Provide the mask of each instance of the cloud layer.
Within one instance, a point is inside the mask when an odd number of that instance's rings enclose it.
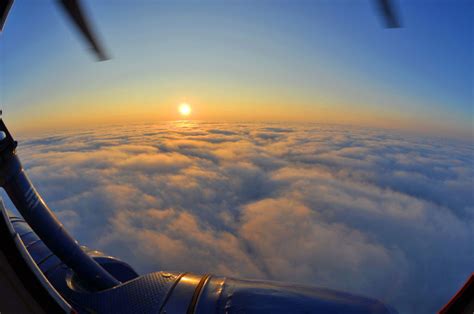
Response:
[[[290,281],[344,290],[376,297],[393,305],[402,313],[427,313],[435,311],[446,302],[474,268],[474,198],[472,193],[474,173],[472,144],[413,137],[385,131],[337,126],[317,125],[185,123],[181,122],[80,131],[20,141],[19,153],[30,175],[47,202],[81,243],[127,260],[140,272],[167,270],[210,272],[223,275]]]

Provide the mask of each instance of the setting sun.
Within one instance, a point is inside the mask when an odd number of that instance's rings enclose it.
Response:
[[[179,107],[179,111],[182,116],[186,116],[190,115],[191,111],[191,109],[190,105],[186,103],[182,103]]]

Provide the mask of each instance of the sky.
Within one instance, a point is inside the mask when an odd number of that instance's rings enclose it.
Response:
[[[96,63],[53,0],[17,0],[0,37],[0,102],[5,122],[19,143],[18,154],[41,195],[80,243],[121,258],[143,273],[162,269],[286,281],[331,288],[374,297],[394,306],[402,313],[432,313],[438,310],[466,280],[474,265],[473,132],[473,1],[397,0],[403,28],[386,29],[370,0],[272,1],[84,1],[111,59]],[[184,121],[177,108],[184,102],[191,106],[191,114]]]
[[[59,127],[112,122],[175,120],[180,118],[176,107],[182,102],[190,103],[193,110],[191,119],[211,121],[284,121],[338,123],[401,129],[460,137],[472,137],[473,127],[473,2],[468,0],[401,0],[396,2],[403,26],[399,29],[385,29],[372,1],[113,1],[85,1],[86,7],[112,60],[97,63],[53,1],[22,0],[14,4],[0,41],[0,99],[5,117],[15,129],[52,129]]]

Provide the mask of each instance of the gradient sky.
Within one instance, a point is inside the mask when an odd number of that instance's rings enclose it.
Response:
[[[101,63],[95,62],[54,1],[18,0],[12,9],[0,41],[0,98],[5,118],[13,129],[42,127],[48,129],[58,126],[107,122],[169,120],[178,119],[177,105],[185,100],[193,106],[193,119],[214,120],[309,121],[391,127],[470,136],[473,128],[473,30],[474,10],[472,1],[399,0],[398,5],[404,29],[384,29],[371,0],[321,1],[84,1],[112,59]]]

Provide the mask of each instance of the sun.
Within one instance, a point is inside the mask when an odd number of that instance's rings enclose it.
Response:
[[[180,114],[183,116],[189,116],[191,112],[191,108],[189,104],[185,103],[181,103],[183,104],[180,104],[178,109]]]

